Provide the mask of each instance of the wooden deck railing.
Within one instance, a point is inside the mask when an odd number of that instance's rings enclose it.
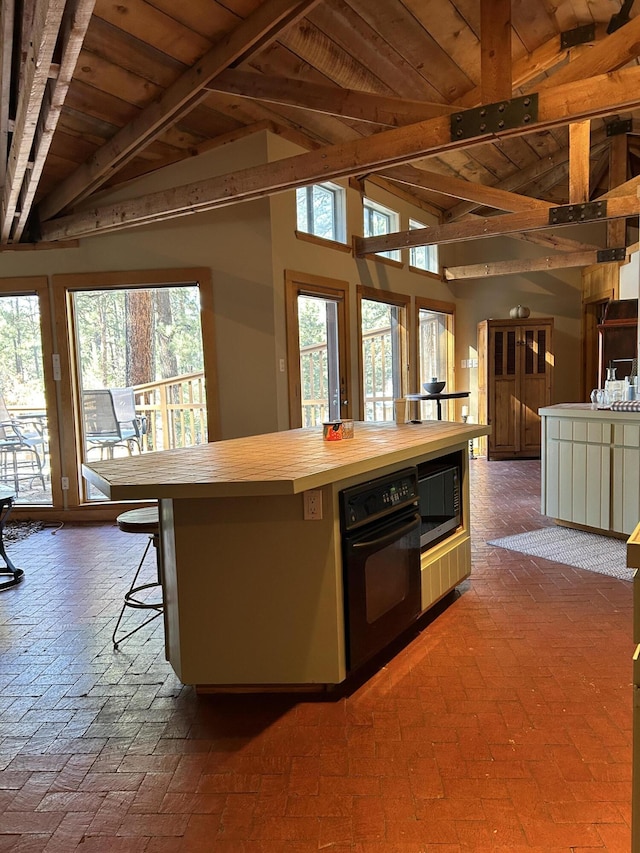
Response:
[[[134,386],[137,413],[146,418],[146,433],[142,438],[142,451],[175,449],[206,443],[208,439],[207,430],[205,384],[203,371],[174,377],[164,380]]]
[[[365,407],[365,420],[393,420],[393,394],[387,392],[392,381],[391,376],[392,364],[385,347],[385,339],[390,335],[391,327],[383,327],[363,334],[363,364],[365,379],[364,403]],[[303,426],[316,426],[327,420],[329,416],[327,401],[328,397],[327,382],[327,344],[316,344],[300,348]]]

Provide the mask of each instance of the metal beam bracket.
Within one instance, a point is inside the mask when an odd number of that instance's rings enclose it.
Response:
[[[560,34],[561,42],[561,49],[568,49],[575,46],[595,41],[596,36],[595,31],[595,24],[591,23],[565,31]]]
[[[617,119],[606,123],[606,136],[609,137],[617,135],[626,134],[631,132],[633,128],[632,120],[630,118],[625,120]]]
[[[538,96],[536,92],[528,95],[486,105],[461,112],[453,113],[450,118],[451,126],[451,141],[467,139],[525,126],[538,120]]]
[[[549,211],[549,224],[565,224],[573,222],[579,223],[598,220],[605,216],[607,211],[607,201],[598,201],[589,203],[575,204],[570,204],[552,208]]]
[[[597,263],[604,263],[616,261],[622,261],[626,260],[626,247],[616,247],[607,249],[599,250],[597,252]]]

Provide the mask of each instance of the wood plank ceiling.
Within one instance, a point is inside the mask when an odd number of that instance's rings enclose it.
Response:
[[[452,240],[523,231],[556,249],[584,252],[594,249],[545,235],[550,207],[609,198],[609,244],[625,244],[625,217],[638,217],[637,186],[640,173],[640,10],[629,0],[292,0],[15,0],[2,0],[1,21],[3,37],[0,96],[1,243],[5,245],[68,239],[162,219],[337,176],[381,184],[412,197],[439,216],[442,224],[431,234],[396,235],[396,246]],[[124,204],[119,210],[102,206],[96,193],[263,128],[288,136],[310,152],[288,160]],[[450,128],[451,118],[472,108],[538,92],[538,114],[517,126],[456,139]],[[359,254],[381,250],[382,242],[360,241]]]

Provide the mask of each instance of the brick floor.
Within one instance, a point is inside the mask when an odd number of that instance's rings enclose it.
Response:
[[[0,853],[201,853],[307,853],[324,850],[358,853],[457,853],[463,851],[626,853],[630,850],[632,584],[486,545],[488,539],[550,524],[539,515],[539,463],[472,460],[473,573],[442,612],[369,680],[332,702],[282,696],[200,696],[180,684],[164,659],[162,629],[159,621],[113,651],[109,641],[124,587],[144,545],[143,538],[122,533],[112,525],[66,526],[56,531],[46,529],[11,547],[12,557],[28,573],[23,584],[0,595]]]

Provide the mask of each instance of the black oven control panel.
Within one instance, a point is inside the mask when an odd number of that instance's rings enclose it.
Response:
[[[341,524],[343,531],[348,531],[384,517],[402,508],[416,504],[418,497],[417,468],[407,468],[389,475],[371,480],[341,491]]]

